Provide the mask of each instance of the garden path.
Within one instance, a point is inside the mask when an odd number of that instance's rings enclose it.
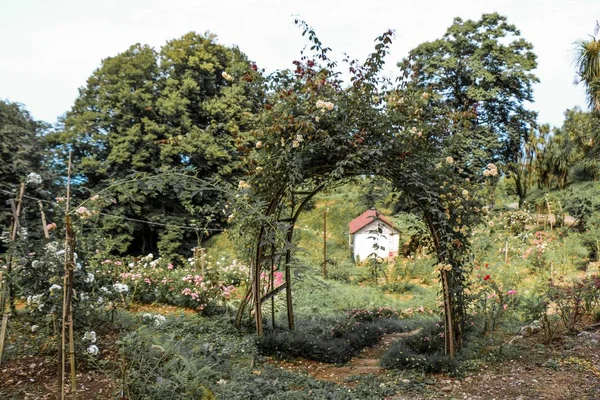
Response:
[[[419,329],[413,331],[398,333],[392,333],[384,335],[380,340],[377,345],[365,349],[357,356],[353,358],[347,363],[342,365],[338,365],[302,359],[291,361],[272,361],[276,365],[292,371],[305,373],[318,380],[332,382],[352,386],[358,382],[354,377],[365,375],[381,374],[390,372],[379,365],[381,357],[397,339],[418,333]]]

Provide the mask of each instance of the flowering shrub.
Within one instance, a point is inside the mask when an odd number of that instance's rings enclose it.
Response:
[[[576,332],[578,326],[585,318],[590,316],[595,308],[600,302],[600,277],[595,275],[590,277],[567,284],[561,279],[557,281],[549,280],[549,284],[547,294],[548,299],[552,302],[565,327],[570,332]]]
[[[65,260],[65,251],[62,243],[54,242],[49,242],[37,253],[31,253],[22,259],[20,265],[15,269],[16,285],[20,290],[20,294],[26,302],[28,310],[32,313],[40,315],[60,315],[62,307],[64,264]],[[73,275],[74,299],[74,307],[79,308],[86,312],[85,308],[93,307],[93,303],[84,303],[81,299],[88,299],[96,283],[94,274],[88,271],[89,267],[85,266],[75,252],[75,267]]]
[[[119,260],[104,260],[101,264],[101,269],[106,278],[113,279],[116,273],[119,282],[113,284],[112,290],[119,293],[128,293],[128,299],[145,303],[152,303],[156,302],[192,308],[203,311],[210,307],[221,305],[230,300],[237,292],[237,287],[244,282],[247,268],[235,260],[231,264],[224,267],[217,267],[209,264],[204,275],[195,269],[195,259],[188,259],[189,265],[177,268],[170,261],[160,258],[155,258],[153,254],[148,255],[126,263]]]
[[[526,226],[532,224],[533,220],[529,212],[521,210],[506,213],[505,218],[505,227],[514,235],[522,233],[526,228]]]
[[[536,231],[532,243],[533,245],[526,250],[523,255],[523,258],[526,259],[530,258],[532,263],[533,267],[539,270],[543,270],[546,267],[547,263],[545,256],[545,254],[548,250],[549,244],[553,239],[547,232],[541,231]]]
[[[475,267],[474,281],[471,285],[471,295],[472,303],[474,307],[473,314],[482,316],[484,325],[483,330],[485,332],[494,331],[498,325],[505,312],[516,305],[518,292],[513,288],[508,290],[504,289],[503,284],[494,278],[495,273],[489,270],[489,264],[484,264],[484,267],[478,266]]]

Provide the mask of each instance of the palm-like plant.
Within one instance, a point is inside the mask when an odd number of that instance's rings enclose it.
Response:
[[[588,98],[589,105],[592,109],[600,112],[600,41],[597,37],[600,29],[600,24],[597,23],[595,34],[588,40],[583,40],[576,42],[575,59],[576,70],[578,77],[578,83],[582,83],[585,85]]]

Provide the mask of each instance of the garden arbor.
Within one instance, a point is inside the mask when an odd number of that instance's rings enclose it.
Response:
[[[484,167],[462,165],[457,156],[451,156],[453,133],[460,128],[460,121],[435,104],[430,92],[417,89],[406,83],[394,84],[380,74],[393,32],[387,32],[376,40],[375,51],[363,64],[346,59],[351,83],[345,86],[334,69],[337,65],[328,58],[329,49],[324,47],[311,29],[303,25],[305,34],[313,44],[314,56],[305,56],[294,62],[296,69],[276,73],[270,77],[270,93],[261,116],[261,126],[254,132],[256,148],[249,160],[253,173],[239,184],[240,197],[258,202],[262,207],[262,215],[249,214],[242,222],[243,230],[253,232],[252,285],[238,311],[238,323],[247,305],[253,303],[257,335],[263,334],[262,305],[285,290],[289,329],[294,328],[290,266],[293,248],[292,242],[295,223],[305,204],[321,190],[342,180],[361,175],[377,175],[385,178],[409,199],[425,220],[434,241],[444,302],[446,353],[452,357],[461,345],[465,316],[465,298],[464,291],[469,229],[477,215],[477,203],[472,197],[473,187]],[[285,274],[285,282],[274,288],[273,273],[279,270]]]

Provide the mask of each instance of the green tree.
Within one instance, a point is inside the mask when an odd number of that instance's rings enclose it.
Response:
[[[7,200],[16,198],[20,184],[27,181],[28,174],[33,173],[40,175],[41,179],[41,184],[29,184],[27,190],[28,194],[48,198],[50,189],[54,182],[54,176],[48,166],[52,159],[52,155],[46,148],[46,141],[45,134],[50,127],[46,124],[33,118],[23,105],[6,101],[0,100],[0,222],[1,226],[0,231],[7,231],[11,220],[11,212]],[[29,229],[30,233],[39,236],[41,235],[41,226],[37,204],[29,202],[24,210],[23,225],[27,226],[27,214],[30,214],[32,221],[31,227],[37,229]]]
[[[122,53],[104,60],[82,88],[72,109],[66,115],[63,132],[55,138],[64,151],[72,150],[80,189],[86,189],[80,196],[86,196],[135,173],[147,176],[161,170],[183,167],[195,171],[197,176],[206,179],[237,180],[243,172],[241,158],[248,150],[249,130],[262,95],[261,76],[257,69],[239,49],[226,47],[217,43],[215,36],[190,33],[169,42],[158,52],[148,46],[137,44]],[[120,187],[114,190],[115,201],[104,210],[115,216],[97,221],[103,230],[115,239],[113,251],[143,253],[157,250],[164,255],[183,254],[196,242],[196,231],[177,227],[197,224],[198,230],[221,227],[223,216],[198,224],[221,208],[223,197],[216,193],[191,193],[179,184],[166,184],[159,193],[140,184]],[[162,224],[166,215],[171,226],[150,225],[123,219],[123,217]]]
[[[586,180],[598,177],[600,165],[597,158],[593,155],[596,145],[596,139],[599,127],[597,118],[593,112],[587,112],[576,107],[564,112],[565,119],[561,127],[553,129],[552,134],[548,136],[542,149],[538,150],[536,166],[540,187],[550,188],[553,184],[560,188],[565,188],[571,175],[575,179]]]
[[[405,64],[411,64],[413,73],[410,79],[424,90],[430,90],[437,94],[436,100],[454,114],[453,124],[447,131],[453,138],[453,153],[456,159],[460,157],[472,168],[481,170],[487,163],[501,161],[506,165],[507,172],[521,180],[527,182],[527,178],[520,175],[524,171],[518,167],[523,157],[523,148],[531,129],[535,124],[536,114],[526,108],[526,102],[532,101],[532,85],[538,80],[532,71],[536,68],[537,64],[532,44],[523,39],[515,26],[508,23],[506,17],[494,14],[484,14],[479,21],[455,19],[442,38],[421,44],[411,52]]]
[[[583,40],[576,42],[575,59],[577,77],[579,82],[583,83],[585,87],[590,108],[600,112],[600,42],[597,37],[600,25],[597,25],[595,35],[588,40]]]

